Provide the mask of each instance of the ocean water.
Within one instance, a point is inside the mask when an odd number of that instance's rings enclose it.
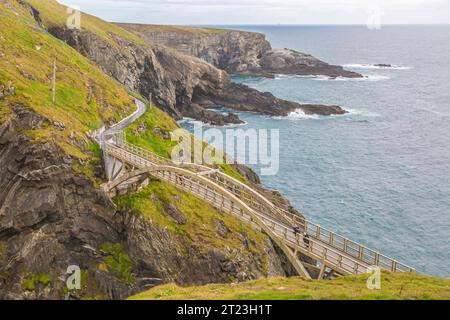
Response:
[[[262,91],[268,91],[281,98],[304,103],[337,104],[350,111],[349,115],[329,117],[309,117],[300,112],[293,113],[288,117],[276,118],[241,112],[240,117],[247,122],[246,128],[280,129],[280,170],[277,175],[261,177],[265,186],[280,191],[311,220],[410,265],[422,273],[450,278],[450,26],[426,26],[384,27],[380,30],[372,31],[364,27],[306,27],[233,26],[233,28],[265,33],[275,48],[290,48],[310,53],[330,63],[344,65],[365,75],[363,80],[330,79],[319,77],[278,76],[274,79],[234,77],[234,81],[243,83]],[[380,63],[394,64],[394,68],[383,69],[372,67]]]

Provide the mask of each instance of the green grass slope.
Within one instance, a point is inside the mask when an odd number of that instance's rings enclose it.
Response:
[[[157,287],[146,292],[130,297],[130,300],[249,300],[265,299],[270,300],[401,300],[445,300],[450,299],[450,279],[441,279],[416,274],[382,273],[381,290],[368,290],[366,284],[369,275],[343,277],[333,280],[305,280],[298,278],[274,278],[264,279],[243,283],[228,285],[210,285],[199,287],[192,287],[184,288],[171,284]]]
[[[81,13],[81,29],[94,33],[109,41],[113,45],[117,45],[112,36],[114,34],[130,41],[143,45],[146,43],[135,35],[113,24],[107,22],[94,16],[85,13]],[[58,3],[56,0],[25,0],[32,6],[39,10],[41,18],[46,28],[49,28],[55,26],[66,26],[68,16],[67,7]]]
[[[0,85],[14,87],[14,93],[6,96],[0,102],[0,122],[6,121],[13,107],[19,104],[29,108],[50,121],[57,122],[64,125],[64,129],[49,125],[45,128],[28,134],[37,141],[44,141],[53,140],[69,154],[79,159],[85,160],[89,159],[88,150],[81,150],[75,142],[84,140],[94,128],[98,128],[106,123],[114,123],[135,110],[133,99],[123,87],[105,75],[86,59],[70,47],[39,28],[36,22],[17,2],[12,0],[13,9],[9,9],[5,4],[0,3]],[[54,58],[57,66],[56,103],[52,102],[52,79]]]
[[[13,5],[12,9],[0,2],[0,87],[13,86],[16,92],[0,100],[0,124],[7,119],[14,105],[20,104],[29,108],[49,120],[64,125],[64,129],[49,125],[45,128],[28,133],[36,142],[53,140],[71,156],[84,162],[98,157],[99,153],[98,147],[81,148],[78,142],[87,140],[92,130],[107,124],[115,123],[135,110],[133,99],[137,94],[128,92],[123,86],[101,72],[97,67],[71,47],[41,29],[31,15],[14,0],[8,2]],[[175,144],[167,137],[168,133],[178,128],[178,124],[167,114],[152,105],[146,114],[127,130],[127,137],[131,142],[167,158]],[[140,44],[141,39],[119,27],[92,16],[82,14],[82,28],[103,37],[113,42],[112,34],[116,34]],[[54,25],[64,26],[68,17],[67,8],[53,0],[28,0],[27,2],[39,9],[45,28]],[[56,103],[52,102],[52,86],[53,64],[55,58],[57,63]],[[240,178],[236,171],[225,165],[223,169]],[[136,129],[144,124],[144,130],[138,134]]]
[[[152,106],[146,114],[133,125],[126,130],[127,138],[130,142],[164,157],[170,157],[171,151],[175,144],[168,136],[168,133],[178,128],[178,124],[167,114]],[[101,37],[113,45],[117,45],[114,39],[115,34],[134,43],[145,47],[147,44],[140,37],[116,25],[112,24],[90,15],[83,13],[81,15],[81,27],[82,31],[89,32]],[[68,15],[66,6],[60,4],[55,0],[27,0],[27,2],[37,9],[45,27],[49,28],[53,26],[60,27],[65,27]],[[245,181],[239,173],[228,165],[219,165],[223,171],[240,180]],[[124,88],[116,89],[120,85],[108,78],[109,82],[114,82],[114,86],[106,86],[113,92],[123,92]],[[82,57],[75,51],[66,46],[74,54],[81,59]],[[92,127],[99,127],[94,121]],[[212,32],[217,29],[204,29]],[[195,27],[190,29],[196,30]],[[141,130],[137,129],[144,128]]]
[[[206,248],[211,247],[224,250],[226,246],[233,248],[243,248],[242,241],[243,234],[254,241],[249,243],[249,252],[261,253],[264,252],[264,246],[267,236],[248,227],[232,217],[228,215],[223,215],[208,203],[184,192],[180,191],[173,186],[167,183],[155,180],[138,193],[116,197],[114,200],[120,210],[142,215],[147,221],[151,221],[153,225],[161,228],[165,228],[175,234],[183,237],[189,244],[193,243],[202,248]],[[173,204],[183,215],[186,221],[185,223],[180,225],[172,218],[164,215],[164,204]],[[217,226],[219,220],[228,231],[226,236],[218,236],[215,231]]]

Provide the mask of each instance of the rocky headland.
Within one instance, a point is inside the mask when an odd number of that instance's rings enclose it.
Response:
[[[222,29],[148,25],[138,24],[117,24],[144,39],[149,43],[158,43],[175,49],[180,52],[197,57],[231,74],[248,75],[252,76],[273,77],[277,74],[304,75],[321,75],[333,78],[339,77],[354,78],[363,77],[358,73],[346,70],[342,66],[331,65],[308,54],[288,49],[273,49],[270,43],[263,34],[259,33]]]
[[[69,44],[96,64],[107,74],[114,78],[131,90],[135,91],[146,97],[150,97],[155,104],[178,120],[188,117],[215,125],[234,124],[242,123],[238,116],[232,114],[225,116],[206,109],[222,106],[231,109],[242,111],[251,111],[274,116],[286,116],[292,111],[300,109],[306,112],[322,115],[341,114],[346,112],[339,107],[322,105],[315,106],[309,105],[305,107],[297,103],[277,98],[269,93],[263,93],[242,84],[236,84],[232,82],[228,73],[210,64],[199,58],[180,53],[174,49],[158,44],[150,43],[140,44],[115,34],[110,34],[113,43],[94,33],[83,30],[70,30],[63,26],[52,26],[48,28],[50,33]]]

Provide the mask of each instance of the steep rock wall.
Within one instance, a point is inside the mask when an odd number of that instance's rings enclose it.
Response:
[[[150,26],[131,24],[118,24],[121,26],[140,35],[142,38],[151,43],[159,43],[175,49],[180,52],[200,58],[217,67],[230,73],[243,73],[259,69],[259,59],[267,52],[271,50],[271,46],[263,34],[257,33],[238,31],[228,31],[212,29],[181,27],[175,27],[157,28]]]

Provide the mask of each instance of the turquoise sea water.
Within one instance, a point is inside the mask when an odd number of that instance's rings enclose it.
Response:
[[[263,91],[268,91],[281,98],[306,103],[337,104],[352,112],[348,115],[332,117],[306,117],[300,112],[285,118],[275,118],[240,112],[240,117],[247,122],[246,128],[280,128],[281,149],[280,170],[277,175],[261,177],[266,187],[279,190],[310,219],[350,238],[398,259],[414,267],[420,272],[440,276],[450,276],[450,32],[450,26],[411,27],[387,27],[374,31],[361,27],[232,27],[265,33],[275,48],[286,47],[310,53],[330,63],[344,65],[367,76],[365,80],[330,80],[326,78],[279,76],[274,79],[235,77],[234,81],[241,82]],[[380,63],[394,64],[397,68],[379,69],[368,66]]]

